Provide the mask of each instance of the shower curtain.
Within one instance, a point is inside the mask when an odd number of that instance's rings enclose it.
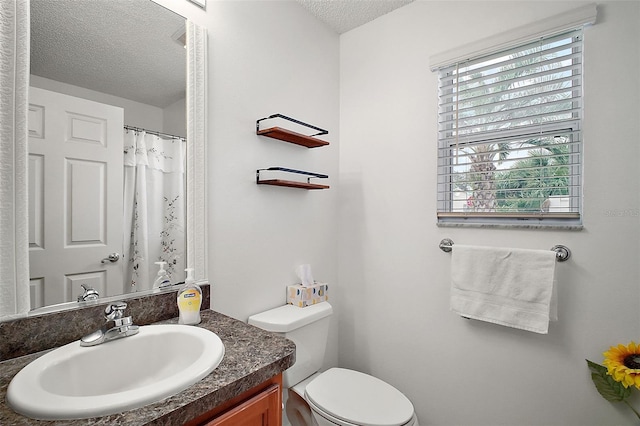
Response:
[[[185,257],[185,201],[184,168],[185,144],[181,138],[167,139],[142,131],[125,130],[124,139],[124,241],[125,281],[130,287],[127,291],[132,292],[150,289],[159,269],[155,262],[164,261],[172,283],[184,281]]]
[[[28,193],[27,184],[28,130],[27,126],[29,67],[29,2],[25,0],[2,0],[0,6],[0,183],[0,317],[7,318],[23,316],[30,310],[30,299],[28,253],[29,230],[28,221]]]

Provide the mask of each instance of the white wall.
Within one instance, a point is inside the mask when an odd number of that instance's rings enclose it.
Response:
[[[400,388],[415,404],[422,425],[577,425],[632,424],[635,418],[626,406],[609,404],[594,390],[584,358],[599,362],[608,346],[637,339],[640,322],[639,263],[640,226],[639,209],[640,183],[635,174],[639,158],[640,87],[639,78],[640,3],[636,2],[599,2],[598,24],[585,30],[584,231],[441,228],[436,227],[436,152],[437,76],[429,71],[429,55],[584,4],[579,2],[456,2],[417,1],[340,37],[340,151],[339,302],[341,306],[339,364],[375,374]],[[551,324],[548,336],[460,318],[448,311],[450,256],[437,248],[441,238],[451,237],[456,243],[541,248],[565,243],[573,252],[572,260],[558,265],[560,322]]]
[[[206,12],[186,1],[156,0],[208,30],[209,131],[208,135],[209,257],[209,277],[212,287],[212,309],[245,321],[251,314],[285,304],[285,286],[296,282],[295,267],[303,263],[311,264],[315,279],[334,286],[337,282],[337,225],[339,98],[339,36],[318,21],[295,1],[208,1]],[[258,136],[255,132],[256,120],[275,113],[281,113],[329,130],[325,139],[331,143],[328,147],[310,149]],[[329,174],[330,190],[314,191],[255,185],[256,168],[280,166]],[[332,341],[327,354],[327,366],[337,363],[337,314]]]
[[[213,21],[209,28],[209,74],[210,136],[208,144],[210,196],[209,273],[213,287],[212,308],[243,320],[251,314],[283,304],[285,300],[285,285],[296,283],[294,268],[301,263],[311,263],[315,279],[334,285],[337,281],[337,221],[339,97],[338,36],[323,26],[295,2],[264,1],[222,2],[210,3]],[[281,113],[329,130],[326,140],[332,143],[326,147],[310,149],[255,135],[255,121],[274,113]],[[314,191],[255,185],[256,168],[280,166],[329,174],[330,190]]]
[[[186,100],[183,99],[168,106],[163,109],[163,127],[161,131],[170,134],[178,136],[186,137]]]

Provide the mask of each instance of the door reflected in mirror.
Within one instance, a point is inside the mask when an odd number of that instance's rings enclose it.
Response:
[[[83,292],[82,285],[96,290],[101,298],[151,289],[159,267],[155,262],[165,262],[173,284],[183,281],[186,262],[185,138],[186,134],[185,19],[150,0],[131,0],[125,1],[31,0],[31,76],[29,122],[29,224],[31,309],[76,300]]]

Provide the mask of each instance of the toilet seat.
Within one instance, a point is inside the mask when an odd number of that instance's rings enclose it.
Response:
[[[411,402],[402,393],[392,386],[377,378],[357,371],[339,368],[332,368],[319,375],[306,386],[305,396],[311,407],[318,411],[323,417],[334,418],[344,423],[365,426],[401,426],[410,422],[414,416],[414,408]]]

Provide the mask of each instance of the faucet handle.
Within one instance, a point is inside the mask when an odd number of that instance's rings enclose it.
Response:
[[[83,294],[82,294],[77,297],[77,301],[79,302],[93,300],[97,300],[99,297],[99,293],[94,289],[85,285],[86,284],[81,284],[81,286],[83,290]]]
[[[127,306],[126,302],[115,302],[106,306],[105,311],[105,318],[108,320],[116,320],[120,319],[124,316],[124,312]]]

